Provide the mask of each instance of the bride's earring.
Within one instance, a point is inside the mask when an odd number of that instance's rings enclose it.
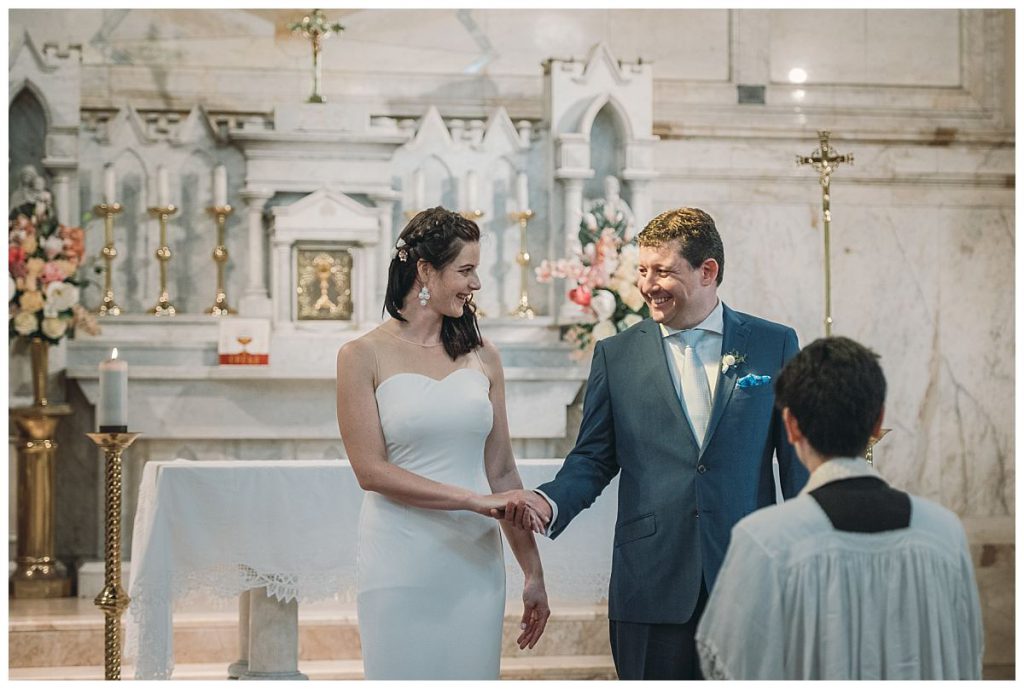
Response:
[[[424,284],[419,292],[418,296],[421,306],[426,306],[428,301],[431,296],[428,288]]]

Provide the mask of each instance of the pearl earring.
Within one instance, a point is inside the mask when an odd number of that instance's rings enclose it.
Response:
[[[418,296],[421,306],[426,306],[428,301],[431,296],[429,291],[424,284],[419,292]]]

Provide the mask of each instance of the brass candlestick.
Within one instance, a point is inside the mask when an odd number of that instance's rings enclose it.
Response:
[[[819,181],[822,188],[822,200],[824,235],[825,273],[825,336],[831,335],[832,318],[831,313],[830,237],[830,180],[832,172],[843,162],[853,163],[853,154],[839,155],[829,143],[830,131],[823,130],[818,132],[819,140],[819,147],[809,156],[796,156],[797,165],[810,164],[819,174]]]
[[[66,597],[70,595],[70,583],[65,566],[55,558],[55,481],[57,445],[53,438],[61,417],[72,414],[70,406],[65,404],[52,405],[38,396],[34,406],[11,409],[10,413],[19,434],[16,443],[18,455],[17,478],[17,544],[16,569],[10,579],[9,592],[12,598],[47,598]]]
[[[459,211],[459,214],[463,217],[469,220],[476,222],[485,215],[484,211],[477,209],[473,210]]]
[[[122,212],[123,208],[119,203],[113,202],[109,204],[105,203],[94,206],[93,213],[103,216],[105,225],[105,244],[102,251],[105,263],[104,290],[103,299],[96,313],[101,316],[117,316],[121,314],[121,309],[115,302],[112,286],[111,264],[118,254],[114,242],[114,216]]]
[[[879,434],[870,438],[868,446],[865,453],[865,459],[869,464],[873,465],[873,447],[893,429],[881,428]]]
[[[216,217],[217,231],[217,245],[214,249],[212,256],[217,268],[217,290],[214,304],[205,311],[206,314],[217,316],[237,314],[237,310],[229,306],[224,286],[224,268],[228,258],[228,250],[225,244],[225,225],[226,217],[234,211],[230,205],[223,206],[214,206],[206,209]]]
[[[528,300],[528,268],[530,261],[530,256],[527,250],[527,224],[534,214],[532,210],[527,209],[519,212],[510,214],[510,218],[518,222],[520,230],[520,250],[515,261],[520,265],[520,295],[519,304],[509,315],[517,318],[532,319],[536,316]]]
[[[166,231],[168,218],[178,211],[174,204],[169,204],[165,207],[152,207],[147,210],[159,219],[160,227],[160,246],[155,253],[160,265],[160,294],[156,305],[146,312],[152,315],[163,316],[173,316],[177,313],[170,301],[167,289],[167,263],[171,260],[172,252],[167,244]]]
[[[137,439],[140,433],[86,433],[87,437],[104,450],[105,460],[105,571],[104,588],[94,602],[105,614],[104,659],[106,680],[120,680],[122,643],[121,634],[121,616],[131,600],[121,585],[121,509],[122,487],[122,452]]]

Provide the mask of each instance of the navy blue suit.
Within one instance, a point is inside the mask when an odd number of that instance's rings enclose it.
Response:
[[[553,480],[539,487],[559,508],[550,536],[555,539],[581,511],[589,507],[616,474],[620,474],[609,600],[609,619],[614,622],[680,625],[690,623],[702,594],[711,589],[726,552],[732,527],[744,516],[776,501],[771,457],[777,452],[784,498],[796,496],[809,476],[786,439],[779,412],[775,412],[773,383],[747,388],[737,388],[737,380],[750,373],[776,378],[781,368],[800,349],[794,329],[734,311],[723,304],[723,353],[737,352],[746,359],[719,376],[703,448],[699,447],[676,394],[662,345],[662,334],[658,324],[649,318],[621,333],[596,344],[577,443]]]

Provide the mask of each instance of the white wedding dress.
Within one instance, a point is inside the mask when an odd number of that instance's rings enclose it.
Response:
[[[442,679],[498,679],[505,601],[505,573],[501,537],[497,521],[468,511],[443,511],[411,507],[373,492],[366,492],[359,520],[357,609],[366,679],[417,680]],[[475,367],[460,368],[439,379],[417,373],[395,373],[382,380],[375,391],[389,462],[435,481],[461,486],[482,494],[490,493],[484,469],[484,445],[494,422],[487,376]],[[472,353],[466,359],[479,366],[479,357]]]

